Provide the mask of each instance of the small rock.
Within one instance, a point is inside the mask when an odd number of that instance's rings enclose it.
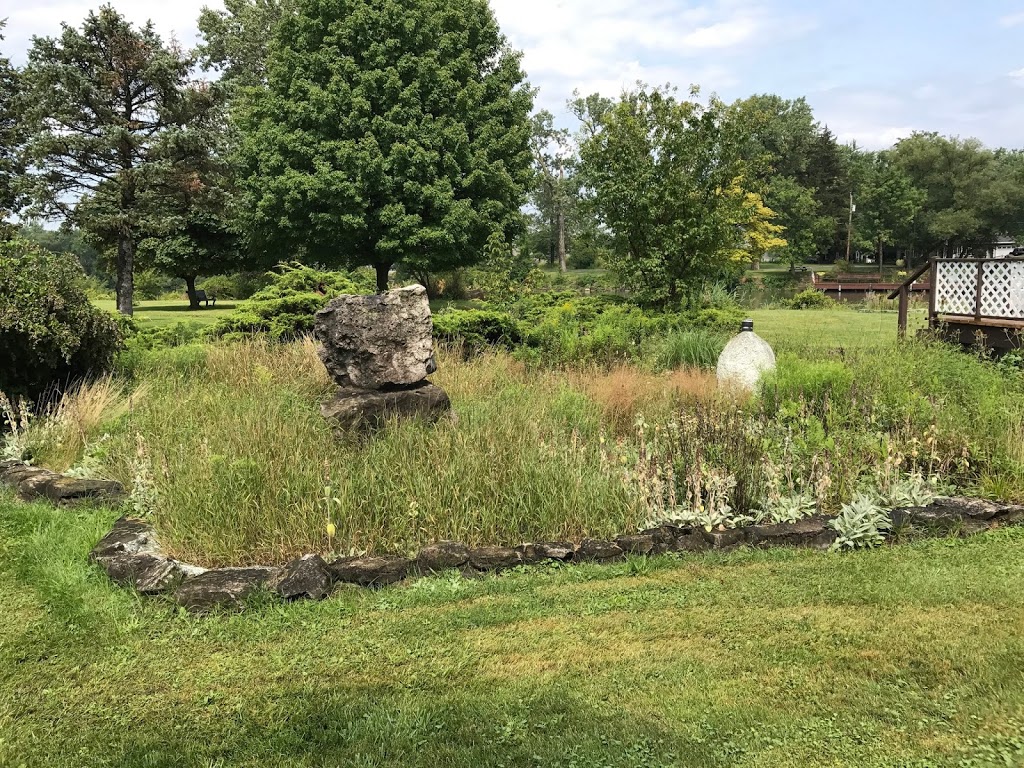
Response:
[[[367,555],[363,556],[338,558],[327,566],[335,581],[358,584],[364,586],[381,586],[395,583],[403,579],[407,574],[411,561],[406,558],[398,556],[375,556]]]
[[[90,560],[94,561],[126,554],[131,555],[146,553],[157,555],[161,554],[161,549],[155,537],[153,529],[149,524],[142,520],[126,517],[122,517],[115,522],[110,532],[99,541],[90,553]]]
[[[745,533],[743,529],[735,529],[713,530],[709,532],[702,529],[700,532],[706,542],[713,549],[730,549],[738,546],[745,541]]]
[[[42,495],[51,501],[58,504],[73,502],[88,499],[99,499],[107,501],[117,501],[124,497],[124,488],[119,482],[108,480],[72,478],[58,475],[41,489]]]
[[[213,569],[185,581],[174,593],[175,602],[193,612],[205,612],[217,606],[239,607],[249,595],[276,575],[278,568],[258,566],[256,567],[226,568]]]
[[[967,538],[980,533],[990,530],[992,524],[984,520],[976,519],[963,519],[957,529],[957,535],[961,538]]]
[[[524,560],[521,552],[513,548],[495,546],[476,547],[470,550],[469,562],[472,567],[482,571],[500,570],[523,564]]]
[[[451,410],[450,398],[443,389],[427,381],[399,389],[379,390],[360,389],[353,387],[342,387],[332,399],[321,406],[321,414],[333,423],[337,429],[344,432],[353,430],[372,431],[379,428],[391,417],[408,418],[417,417],[429,422],[436,421]]]
[[[539,542],[532,545],[537,556],[542,560],[546,559],[562,561],[564,562],[573,560],[575,553],[575,545],[571,542]]]
[[[167,591],[185,579],[186,573],[175,560],[160,555],[148,553],[123,554],[101,558],[97,562],[113,581],[124,586],[131,586],[143,594],[153,594]]]
[[[962,497],[939,497],[931,504],[923,508],[920,517],[924,519],[946,519],[951,520],[967,518],[982,520],[988,520],[996,516],[1000,511],[1002,505],[986,500]]]
[[[1024,505],[1007,505],[1003,511],[999,515],[1000,522],[1012,524],[1018,523],[1024,521]]]
[[[684,530],[667,524],[642,531],[641,535],[651,535],[654,545],[653,553],[658,554],[670,551],[674,549],[677,536]]]
[[[619,545],[611,541],[591,539],[584,539],[576,550],[574,560],[597,561],[606,561],[616,559],[622,557],[623,551]]]
[[[330,593],[332,582],[332,576],[325,561],[317,554],[308,554],[287,563],[268,583],[268,588],[283,598],[289,600],[304,597],[316,600],[322,599]]]
[[[789,546],[806,547],[823,550],[828,549],[838,536],[837,532],[827,526],[831,518],[824,516],[812,516],[792,523],[784,523],[769,525],[755,525],[746,529],[747,540],[751,545],[761,547]]]
[[[464,567],[469,561],[470,553],[467,545],[461,542],[442,540],[429,545],[420,550],[416,559],[417,568],[425,572],[433,572]]]
[[[49,474],[49,471],[41,468],[30,466],[22,462],[11,462],[2,469],[0,469],[0,480],[9,485],[16,486],[23,479],[43,474]]]
[[[653,553],[655,549],[655,539],[653,535],[649,534],[638,534],[636,535],[627,535],[621,536],[616,539],[616,543],[624,553],[640,555],[649,555]]]

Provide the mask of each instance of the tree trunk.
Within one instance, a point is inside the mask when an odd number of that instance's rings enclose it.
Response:
[[[565,242],[565,225],[564,214],[560,204],[557,216],[558,238],[558,253],[559,269],[564,274],[567,270]]]
[[[196,285],[195,285],[197,277],[194,275],[184,276],[184,278],[186,285],[186,290],[189,302],[190,308],[194,310],[200,308],[198,299],[196,293]]]
[[[880,275],[883,263],[884,255],[882,238],[880,237],[878,241],[878,263]]]
[[[133,313],[133,304],[134,282],[133,278],[134,258],[134,243],[129,235],[122,232],[118,237],[117,248],[115,289],[116,293],[117,310],[122,314],[130,317]]]
[[[549,265],[553,266],[555,262],[557,254],[556,237],[556,232],[557,228],[556,217],[553,210],[549,221],[549,240],[548,259]]]
[[[391,267],[391,263],[376,263],[374,265],[376,276],[376,289],[378,293],[383,293],[388,290],[389,274]]]

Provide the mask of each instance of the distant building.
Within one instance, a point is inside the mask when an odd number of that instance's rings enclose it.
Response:
[[[1012,238],[1008,236],[1000,236],[995,239],[995,241],[985,246],[983,255],[988,258],[1005,258],[1020,255],[1020,250],[1016,241]],[[982,249],[980,248],[974,248],[970,249],[962,248],[956,248],[950,255],[953,257],[969,257]]]

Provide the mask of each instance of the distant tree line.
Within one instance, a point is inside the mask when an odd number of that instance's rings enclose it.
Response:
[[[22,69],[0,57],[0,215],[7,237],[23,222],[61,222],[60,234],[31,223],[21,228],[44,247],[75,255],[90,274],[110,271],[120,312],[131,314],[137,273],[150,269],[181,279],[194,306],[198,278],[298,261],[328,267],[372,267],[382,291],[396,265],[429,284],[434,274],[482,262],[521,275],[524,262],[542,258],[559,267],[611,267],[638,297],[654,302],[679,301],[701,281],[736,273],[769,254],[793,266],[808,261],[842,261],[858,251],[911,262],[936,253],[982,252],[998,237],[1024,235],[1024,157],[1020,151],[988,148],[977,141],[918,132],[880,153],[841,144],[804,101],[759,94],[730,104],[642,84],[616,98],[574,95],[568,104],[580,123],[574,132],[558,126],[550,112],[533,112],[533,91],[484,0],[227,0],[224,11],[202,10],[200,44],[192,51],[160,36],[151,23],[136,27],[107,4],[53,38],[35,38]]]

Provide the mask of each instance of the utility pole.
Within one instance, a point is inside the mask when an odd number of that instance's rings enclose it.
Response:
[[[557,200],[557,241],[559,268],[560,272],[565,273],[567,269],[565,242],[565,222],[563,206],[564,202],[564,169],[560,157],[559,162],[559,180]]]
[[[846,259],[847,267],[849,267],[851,254],[852,232],[853,215],[855,208],[853,201],[853,196],[851,191],[850,196],[850,204],[848,226],[848,232],[846,252]]]

